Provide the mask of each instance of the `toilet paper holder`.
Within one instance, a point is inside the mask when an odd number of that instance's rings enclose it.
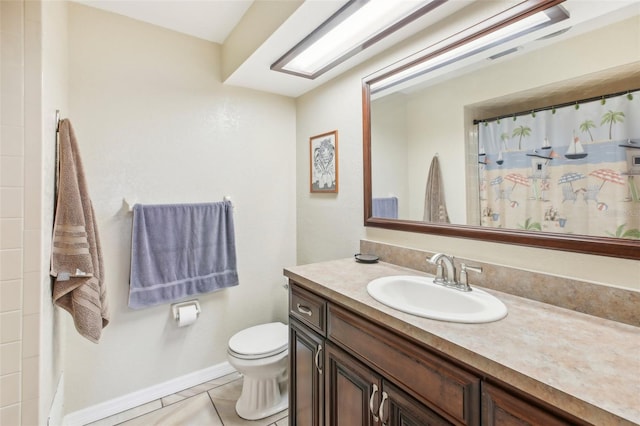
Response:
[[[185,307],[194,305],[196,309],[196,318],[199,317],[201,311],[200,307],[199,302],[198,300],[189,300],[191,301],[187,301],[179,303],[173,304],[171,305],[173,314],[173,317],[176,322],[180,322],[180,314],[179,309]]]

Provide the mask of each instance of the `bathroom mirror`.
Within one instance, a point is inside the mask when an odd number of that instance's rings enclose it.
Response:
[[[502,14],[460,32],[408,58],[363,79],[364,223],[368,226],[640,260],[640,72],[640,6],[639,2],[569,1],[526,1]],[[559,3],[562,16],[557,22],[497,41],[494,36],[516,21],[523,23],[541,10]],[[608,151],[613,157],[598,157],[600,151]]]

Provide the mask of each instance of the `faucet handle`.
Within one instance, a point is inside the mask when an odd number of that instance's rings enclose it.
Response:
[[[461,268],[460,273],[459,285],[463,287],[465,291],[471,291],[471,288],[468,282],[468,275],[467,271],[472,271],[478,273],[482,273],[482,267],[470,266],[466,265],[465,263],[461,263],[460,268]]]
[[[476,266],[471,266],[464,264],[466,263],[461,263],[461,269],[463,270],[467,270],[472,271],[478,273],[482,273],[483,270],[482,267]]]

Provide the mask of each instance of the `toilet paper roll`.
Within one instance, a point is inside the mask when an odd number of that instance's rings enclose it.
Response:
[[[178,307],[178,315],[177,322],[179,327],[187,326],[193,324],[196,320],[198,315],[198,311],[196,305],[189,305],[185,306]]]

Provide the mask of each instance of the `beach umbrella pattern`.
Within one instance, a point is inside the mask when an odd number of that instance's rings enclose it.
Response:
[[[558,181],[559,185],[568,183],[571,187],[572,192],[576,190],[573,187],[573,182],[579,180],[586,178],[584,174],[576,172],[570,172],[562,175]]]
[[[521,174],[515,173],[510,173],[503,178],[514,183],[514,185],[512,189],[516,187],[519,184],[527,187],[531,186],[527,177]]]
[[[598,169],[588,174],[592,176],[602,180],[600,187],[601,190],[606,182],[610,182],[612,183],[624,185],[625,181],[619,173],[613,170],[609,169]]]

